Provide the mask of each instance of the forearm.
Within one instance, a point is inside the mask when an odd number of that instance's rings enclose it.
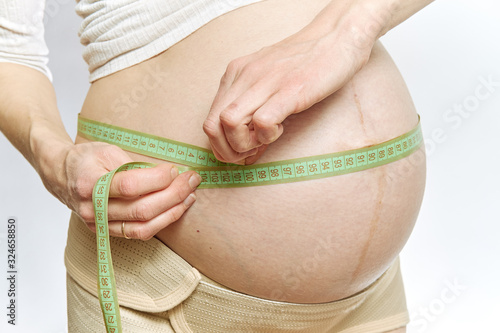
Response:
[[[57,106],[54,89],[47,77],[38,71],[25,66],[9,63],[0,63],[0,130],[9,140],[24,156],[42,177],[54,179],[59,178],[62,167],[61,159],[67,148],[73,144],[71,139],[66,132],[62,123]]]
[[[252,54],[233,60],[228,66],[203,127],[216,157],[222,161],[235,163],[244,160],[247,164],[255,162],[264,152],[267,146],[277,140],[284,131],[283,121],[290,115],[307,110],[313,105],[333,94],[351,81],[355,74],[369,61],[373,47],[378,38],[431,2],[431,0],[331,0],[315,18],[301,30],[279,42]]]
[[[300,38],[303,40],[319,39],[337,41],[339,40],[331,35],[343,34],[350,47],[354,46],[358,51],[363,50],[370,49],[377,40],[389,31],[432,2],[434,0],[416,0],[412,1],[406,0],[332,0],[318,15],[313,21],[300,32]]]
[[[338,28],[345,29],[349,29],[354,35],[356,43],[364,42],[373,44],[376,40],[426,6],[434,0],[332,0],[316,18],[309,28],[325,35],[334,31]],[[344,22],[348,26],[341,26]]]
[[[380,0],[379,11],[382,19],[383,24],[382,29],[377,37],[378,38],[382,36],[389,31],[425,7],[435,0],[415,0],[411,1],[405,0]],[[382,15],[384,12],[388,14],[387,16]],[[384,16],[386,18],[384,21]]]
[[[124,151],[115,146],[98,142],[83,143],[75,145],[65,130],[57,107],[54,89],[47,77],[38,71],[25,66],[6,63],[0,63],[0,129],[13,144],[26,158],[38,172],[46,188],[57,198],[72,210],[95,232],[92,192],[95,183],[102,175],[132,160]],[[110,187],[109,214],[109,235],[123,237],[124,231],[120,228],[122,221],[131,222],[126,233],[129,237],[145,240],[149,239],[161,230],[178,219],[193,203],[195,199],[193,192],[202,180],[194,171],[184,172],[180,176],[172,164],[162,163],[156,167],[142,170],[132,170],[114,177]]]

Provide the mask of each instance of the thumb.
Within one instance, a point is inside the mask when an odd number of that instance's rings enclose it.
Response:
[[[262,155],[266,150],[268,146],[268,144],[261,145],[263,146],[258,147],[258,150],[256,154],[249,157],[244,160],[244,164],[247,165],[249,165],[255,163]]]

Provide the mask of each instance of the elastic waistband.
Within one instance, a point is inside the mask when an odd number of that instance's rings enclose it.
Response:
[[[78,134],[90,140],[104,142],[116,145],[122,149],[159,159],[184,165],[178,168],[180,172],[191,170],[197,171],[202,176],[202,182],[198,188],[215,188],[256,186],[295,182],[335,176],[364,170],[394,162],[407,156],[418,150],[423,141],[420,123],[420,117],[417,125],[410,131],[391,140],[375,145],[341,152],[253,165],[238,165],[225,163],[218,161],[210,150],[200,147],[165,138],[88,119],[79,116],[78,123]]]
[[[205,276],[160,241],[154,238],[148,241],[130,240],[111,237],[114,267],[120,306],[125,306],[135,310],[156,313],[172,310],[182,304],[183,311],[179,307],[176,311],[202,312],[213,306],[221,311],[235,314],[240,317],[275,319],[286,314],[288,318],[307,318],[312,321],[321,320],[332,320],[335,315],[346,314],[359,306],[370,295],[386,289],[399,271],[399,259],[378,279],[366,289],[357,294],[342,300],[318,304],[300,304],[262,299],[234,291],[223,286]],[[87,291],[97,297],[98,293],[95,281],[97,270],[95,259],[96,247],[95,236],[76,215],[72,214],[68,234],[68,241],[65,253],[65,262],[68,274]]]

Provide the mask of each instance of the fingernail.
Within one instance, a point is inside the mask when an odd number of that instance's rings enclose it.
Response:
[[[191,193],[184,201],[185,206],[190,206],[194,203],[196,199],[196,195],[193,193]]]
[[[189,184],[193,189],[197,187],[201,182],[201,176],[199,174],[195,173],[195,174],[191,176],[188,182],[189,182]]]
[[[172,167],[171,170],[171,174],[172,178],[175,178],[178,174],[178,169],[176,167]]]

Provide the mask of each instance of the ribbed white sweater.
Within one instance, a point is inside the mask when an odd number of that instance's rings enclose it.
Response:
[[[81,43],[85,46],[83,57],[88,64],[90,74],[89,78],[90,82],[148,59],[164,51],[216,17],[235,9],[261,0],[114,0],[77,0],[76,11],[83,19],[79,32]],[[48,67],[48,50],[44,40],[43,14],[45,1],[37,0],[0,0],[0,61],[12,62],[25,65],[39,70],[52,79],[51,73]]]

